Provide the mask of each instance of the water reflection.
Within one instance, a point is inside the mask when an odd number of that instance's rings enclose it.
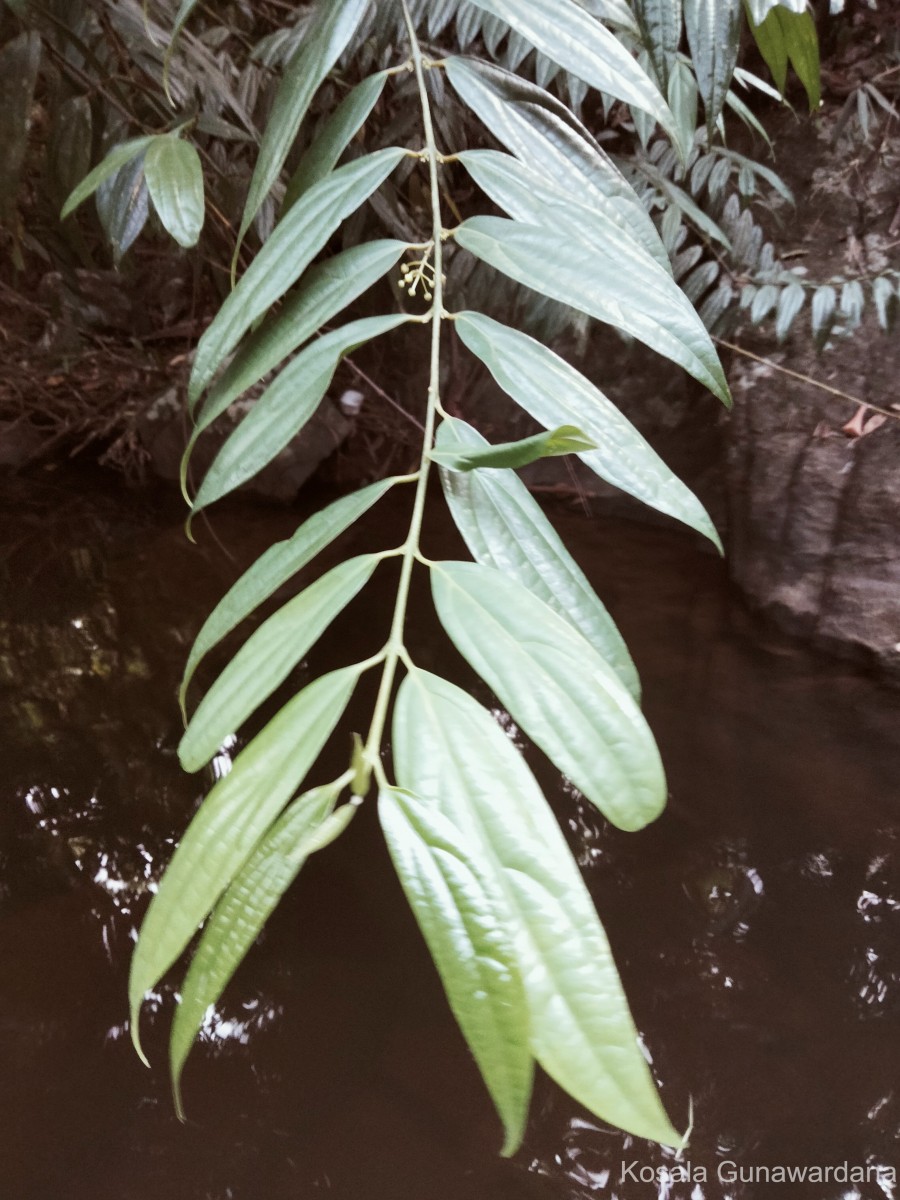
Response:
[[[144,1072],[131,1052],[124,1000],[128,957],[139,919],[177,837],[213,778],[226,774],[241,744],[224,745],[207,780],[183,776],[174,753],[181,732],[174,695],[189,640],[238,568],[211,550],[202,562],[181,536],[180,512],[76,487],[70,505],[56,487],[16,497],[17,528],[0,539],[0,573],[11,583],[0,616],[0,702],[10,736],[0,789],[0,958],[10,966],[0,990],[0,1042],[7,1058],[0,1098],[4,1186],[12,1200],[158,1200],[302,1200],[327,1192],[338,1200],[646,1200],[756,1200],[760,1186],[717,1179],[719,1164],[896,1164],[900,1150],[896,1017],[900,990],[900,866],[896,785],[900,698],[844,668],[806,656],[753,622],[728,595],[720,564],[677,535],[555,514],[567,540],[619,619],[642,674],[648,716],[660,740],[671,792],[665,817],[639,835],[618,832],[567,782],[550,775],[535,752],[528,753],[588,879],[624,975],[646,1051],[675,1124],[696,1123],[685,1161],[706,1168],[707,1181],[675,1178],[676,1156],[602,1127],[540,1078],[526,1148],[514,1164],[498,1160],[498,1128],[388,865],[371,812],[363,812],[346,839],[308,867],[219,1004],[210,1010],[185,1075],[188,1126],[174,1121],[165,1074],[166,1033],[181,976],[175,971],[147,1001],[142,1026],[156,1071]],[[297,525],[297,514],[236,511],[220,534],[243,563]],[[349,611],[307,670],[324,671],[380,621],[390,597],[375,590],[362,617]],[[895,1197],[891,1185],[830,1182],[784,1189],[799,1200]],[[422,609],[415,657],[452,676],[461,667]],[[391,502],[377,514],[377,536],[404,516]],[[493,712],[514,743],[523,744],[516,725],[496,706]],[[654,1172],[653,1184],[622,1173],[632,1161]],[[362,694],[346,728],[359,727],[367,702]]]

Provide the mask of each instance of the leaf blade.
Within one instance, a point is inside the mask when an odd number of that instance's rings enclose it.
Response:
[[[598,449],[578,455],[582,461],[602,478],[655,508],[694,528],[721,549],[721,543],[710,518],[696,497],[669,469],[620,411],[574,367],[536,340],[483,314],[466,311],[456,315],[455,327],[463,343],[486,365],[498,384],[537,421],[552,426],[564,421],[579,425],[596,444]]]
[[[205,213],[203,172],[198,152],[192,144],[175,135],[165,135],[155,139],[147,150],[144,162],[144,170],[151,199],[163,225],[179,245],[188,249],[197,244],[204,223]]]
[[[460,450],[436,450],[431,452],[430,458],[446,469],[466,472],[479,469],[493,469],[520,468],[546,457],[560,456],[595,449],[595,444],[575,425],[563,425],[547,432],[511,442],[486,446],[478,449]]]
[[[218,780],[193,819],[174,854],[145,915],[131,963],[129,987],[132,1038],[140,1055],[138,1020],[143,999],[179,957],[211,909],[249,857],[261,836],[305,777],[344,710],[359,676],[360,667],[348,667],[326,675],[304,688],[239,754],[230,772]]]
[[[665,779],[657,748],[639,708],[611,668],[566,621],[516,581],[483,564],[444,561],[431,567],[432,593],[439,620],[456,647],[530,737],[589,800],[619,829],[638,830],[660,815],[666,800]]]
[[[505,926],[504,900],[490,871],[448,818],[426,807],[416,796],[398,789],[382,789],[378,802],[379,819],[399,878],[441,978],[451,1008],[470,1047],[502,1121],[506,1135],[502,1153],[509,1157],[521,1144],[530,1099],[533,1075],[527,1006],[513,940]]]
[[[639,701],[640,683],[631,656],[613,620],[525,485],[512,472],[466,474],[441,471],[442,487],[454,521],[475,561],[497,568],[514,577],[582,633],[618,675],[633,697]],[[485,445],[484,439],[470,426],[456,418],[443,421],[438,432],[438,445]]]
[[[531,1049],[538,1061],[561,1086],[599,1117],[633,1133],[673,1146],[681,1143],[663,1109],[642,1053],[605,934],[567,844],[532,774],[503,731],[468,693],[417,668],[402,682],[394,711],[393,750],[399,784],[442,812],[491,863],[506,900],[507,921],[513,929],[529,1008]]]
[[[378,555],[363,555],[340,563],[276,611],[248,639],[206,693],[190,721],[178,747],[179,760],[186,771],[197,771],[211,759],[228,736],[235,732],[246,719],[284,680],[333,620],[367,583],[380,560]]]

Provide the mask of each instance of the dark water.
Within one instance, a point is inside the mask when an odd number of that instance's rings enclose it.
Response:
[[[752,620],[728,590],[722,565],[685,535],[554,511],[551,515],[618,619],[642,671],[646,708],[667,764],[672,799],[665,817],[639,836],[617,833],[544,771],[542,777],[589,878],[673,1120],[683,1126],[693,1102],[690,1181],[641,1182],[640,1168],[673,1167],[672,1157],[600,1126],[544,1081],[539,1080],[526,1147],[511,1164],[498,1159],[499,1132],[380,845],[373,811],[364,812],[341,841],[309,863],[211,1020],[185,1074],[188,1125],[174,1120],[165,1072],[165,1037],[177,976],[160,989],[144,1020],[155,1071],[139,1066],[126,1035],[125,984],[132,929],[203,787],[180,772],[173,752],[180,730],[173,692],[192,635],[231,577],[269,541],[293,531],[298,514],[238,508],[215,518],[215,531],[236,557],[231,562],[202,528],[200,549],[188,546],[171,503],[105,490],[105,484],[53,476],[7,485],[0,548],[0,707],[3,741],[0,794],[0,1199],[5,1200],[356,1200],[502,1200],[667,1197],[671,1200],[782,1195],[820,1200],[894,1197],[888,1175],[876,1183],[874,1166],[900,1167],[900,796],[900,696],[840,664],[811,656]],[[392,593],[388,573],[341,620],[293,681],[357,657],[382,641]],[[835,1166],[869,1169],[869,1183],[729,1183],[727,1174],[762,1165]],[[415,655],[423,664],[466,680],[462,666],[436,632],[422,592],[415,594]],[[340,552],[401,540],[402,502],[391,498]],[[457,554],[457,544],[436,506],[430,554]],[[365,726],[366,696],[361,696],[343,731]],[[346,759],[347,741],[339,735],[333,768]]]

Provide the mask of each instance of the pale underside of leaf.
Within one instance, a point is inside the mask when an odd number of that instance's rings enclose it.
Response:
[[[341,781],[307,791],[289,806],[262,839],[214,909],[191,960],[173,1022],[170,1041],[170,1063],[176,1112],[184,1120],[180,1083],[183,1067],[209,1007],[216,1003],[278,903],[296,877],[310,853],[319,848],[335,824],[334,837],[345,828],[355,809],[347,805],[336,813],[332,811],[341,788]]]
[[[661,272],[655,280],[631,280],[631,260],[607,242],[588,247],[574,240],[565,232],[495,217],[473,217],[463,223],[454,233],[458,244],[513,279],[624,331],[683,367],[727,404],[731,402],[727,382],[709,335],[692,306],[674,282]]]
[[[196,771],[212,758],[228,736],[236,731],[247,717],[280,685],[335,618],[367,583],[380,560],[378,555],[364,555],[340,563],[270,616],[248,639],[205,695],[189,723],[177,750],[184,770]]]
[[[368,5],[368,0],[342,0],[342,3],[327,3],[318,6],[310,29],[280,82],[266,126],[250,185],[238,237],[239,246],[264,200],[277,180],[314,94],[347,46]]]
[[[491,870],[446,816],[406,791],[383,788],[379,798],[379,816],[397,873],[444,985],[448,1001],[475,1058],[507,1133],[502,1153],[510,1156],[520,1147],[526,1121],[533,1077],[533,1062],[529,1047],[528,1011],[514,941],[505,918],[505,898]]]
[[[578,425],[595,442],[597,449],[578,454],[580,459],[601,478],[656,509],[679,520],[709,538],[721,550],[721,542],[708,514],[692,492],[676,477],[635,428],[595,386],[565,360],[538,341],[481,313],[463,312],[456,315],[455,327],[463,343],[488,367],[498,384],[526,411],[547,428],[566,421]]]
[[[243,866],[263,834],[305,778],[347,704],[360,673],[360,667],[349,667],[326,675],[306,687],[281,710],[236,758],[230,772],[219,779],[201,806],[179,844],[145,916],[132,960],[129,987],[132,1038],[140,1055],[138,1020],[143,999],[175,962],[227,887]]]
[[[544,0],[472,0],[474,4],[506,21],[540,51],[566,70],[571,72],[590,86],[649,114],[671,135],[676,136],[673,116],[657,87],[616,36],[571,0],[558,0],[550,9]]]
[[[448,78],[464,102],[472,108],[499,141],[521,161],[588,206],[602,210],[669,271],[668,258],[657,231],[643,205],[618,168],[565,107],[543,90],[506,71],[471,59],[451,58],[444,63]]]
[[[661,813],[666,801],[665,779],[657,748],[641,711],[614,671],[579,632],[519,582],[482,563],[444,562],[432,566],[432,593],[440,621],[457,648],[527,734],[588,799],[618,828],[640,830]]]
[[[475,560],[498,569],[518,580],[578,630],[613,669],[636,700],[640,698],[640,684],[636,670],[618,628],[525,485],[512,472],[464,473],[441,471],[442,485],[452,516]],[[437,437],[438,447],[456,445],[483,446],[486,442],[474,429],[456,418],[443,421]]]
[[[189,403],[192,409],[224,359],[232,352],[248,329],[292,286],[345,218],[362,204],[396,166],[407,152],[402,148],[391,147],[375,152],[339,168],[309,190],[281,221],[221,307],[199,342],[189,384]]]
[[[606,937],[567,844],[529,769],[501,728],[477,702],[456,686],[417,669],[401,685],[393,717],[393,755],[399,784],[442,812],[491,865],[506,902],[505,925],[513,932],[529,1009],[531,1049],[538,1061],[557,1082],[596,1115],[636,1135],[674,1146],[681,1141],[665,1114],[641,1049]]]
[[[196,669],[203,657],[243,620],[375,504],[397,481],[394,477],[379,481],[335,501],[303,523],[292,537],[274,544],[235,582],[204,623],[193,644],[185,669],[179,695],[183,711],[188,687]]]
[[[396,313],[380,317],[363,318],[324,335],[313,342],[283,369],[225,441],[207,472],[191,507],[194,513],[225,496],[253,477],[278,455],[303,428],[316,411],[326,392],[341,359],[358,346],[415,318],[409,314]]]

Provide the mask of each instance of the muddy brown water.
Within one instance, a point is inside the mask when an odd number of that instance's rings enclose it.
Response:
[[[165,1071],[165,1039],[178,973],[148,1003],[144,1027],[155,1070],[141,1068],[128,1042],[124,988],[132,936],[152,885],[202,792],[202,781],[182,775],[173,752],[180,732],[173,692],[191,637],[225,586],[263,547],[297,527],[299,513],[232,506],[213,518],[231,560],[202,527],[199,549],[185,543],[171,499],[123,493],[94,478],[47,473],[5,484],[0,553],[0,704],[4,744],[0,785],[0,1195],[3,1200],[497,1200],[668,1197],[675,1200],[781,1195],[819,1200],[894,1197],[888,1168],[900,1168],[900,797],[900,696],[843,664],[813,656],[750,617],[729,589],[722,564],[687,534],[553,509],[550,514],[621,625],[642,674],[646,711],[661,745],[671,792],[667,813],[637,836],[614,831],[531,755],[596,896],[669,1112],[682,1127],[693,1104],[690,1179],[677,1180],[671,1155],[605,1128],[540,1078],[525,1147],[511,1163],[498,1159],[499,1130],[381,847],[373,810],[364,812],[341,841],[309,863],[212,1016],[186,1070],[187,1125],[174,1118]],[[369,651],[387,630],[392,581],[386,569],[294,675],[292,685]],[[422,586],[413,596],[412,653],[425,665],[468,684],[465,668],[435,627]],[[836,1167],[868,1168],[866,1182],[759,1184],[738,1175],[761,1166]],[[399,542],[405,523],[405,498],[392,495],[335,553]],[[457,556],[459,547],[437,501],[430,514],[429,554]],[[346,757],[350,729],[364,727],[369,696],[358,695],[321,775]]]

